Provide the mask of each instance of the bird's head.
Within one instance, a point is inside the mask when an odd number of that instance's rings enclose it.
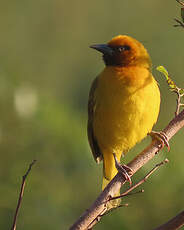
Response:
[[[115,37],[110,41],[106,44],[99,44],[90,46],[90,49],[91,48],[95,49],[103,54],[103,58],[106,65],[107,66],[117,66],[121,67],[128,66],[136,65],[143,66],[149,69],[151,65],[151,61],[149,55],[147,51],[142,44],[135,39],[129,36],[124,35],[120,35]]]

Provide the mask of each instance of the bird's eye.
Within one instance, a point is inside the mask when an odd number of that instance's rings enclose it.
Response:
[[[118,47],[118,51],[121,52],[126,50],[130,50],[130,46],[126,45]]]

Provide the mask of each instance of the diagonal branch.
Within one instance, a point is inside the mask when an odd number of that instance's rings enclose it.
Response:
[[[19,196],[19,197],[15,213],[13,223],[11,230],[16,230],[16,225],[18,214],[21,204],[21,203],[23,196],[25,185],[26,179],[31,170],[32,166],[36,163],[36,160],[32,160],[34,161],[30,164],[28,169],[25,174],[22,178],[22,182],[20,191]]]
[[[123,176],[119,173],[117,173],[117,174],[107,186],[104,190],[94,202],[89,209],[86,210],[80,217],[70,228],[70,230],[86,230],[91,224],[93,222],[100,216],[104,214],[105,211],[106,213],[106,208],[104,203],[114,194],[121,188],[125,182],[125,180]],[[159,152],[160,148],[159,149],[160,144],[157,140],[153,140],[150,145],[146,148],[129,163],[128,165],[132,170],[132,174],[136,173],[138,170],[150,160]],[[169,141],[184,125],[184,110],[183,110],[173,119],[163,131],[165,133]]]
[[[133,190],[148,180],[148,179],[160,166],[164,165],[164,164],[169,162],[169,160],[167,158],[158,164],[145,176],[140,181],[133,185],[124,192],[119,195],[120,196],[110,197],[105,203],[105,204],[110,201],[113,200],[121,198],[127,196],[134,195],[139,193],[143,193],[145,191],[142,189],[138,191],[132,192]],[[121,204],[109,210],[103,214],[99,216],[88,226],[88,230],[91,230],[94,225],[98,223],[103,216],[108,214],[113,211],[121,207],[126,207],[129,205],[127,204]]]
[[[176,216],[170,220],[166,223],[155,229],[153,230],[175,230],[180,229],[183,225],[184,227],[184,211],[183,211]]]

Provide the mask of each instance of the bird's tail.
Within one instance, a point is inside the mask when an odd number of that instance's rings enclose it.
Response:
[[[117,173],[118,172],[115,165],[115,162],[113,154],[104,154],[103,165],[103,175],[102,190],[104,190],[104,189]],[[109,202],[108,209],[110,209],[119,205],[121,201],[120,199],[116,199]],[[114,197],[115,196],[119,196],[120,194],[120,189],[119,191],[111,195]],[[120,161],[120,157],[117,157],[118,161]]]

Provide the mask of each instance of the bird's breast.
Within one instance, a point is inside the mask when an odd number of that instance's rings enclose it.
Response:
[[[151,131],[152,127],[156,121],[158,116],[160,104],[160,94],[158,86],[151,74],[147,69],[141,68],[134,68],[118,71],[110,68],[106,68],[99,77],[98,84],[95,95],[96,99],[96,103],[93,127],[95,136],[102,151],[125,152],[132,147],[139,141],[145,137],[147,133]]]

